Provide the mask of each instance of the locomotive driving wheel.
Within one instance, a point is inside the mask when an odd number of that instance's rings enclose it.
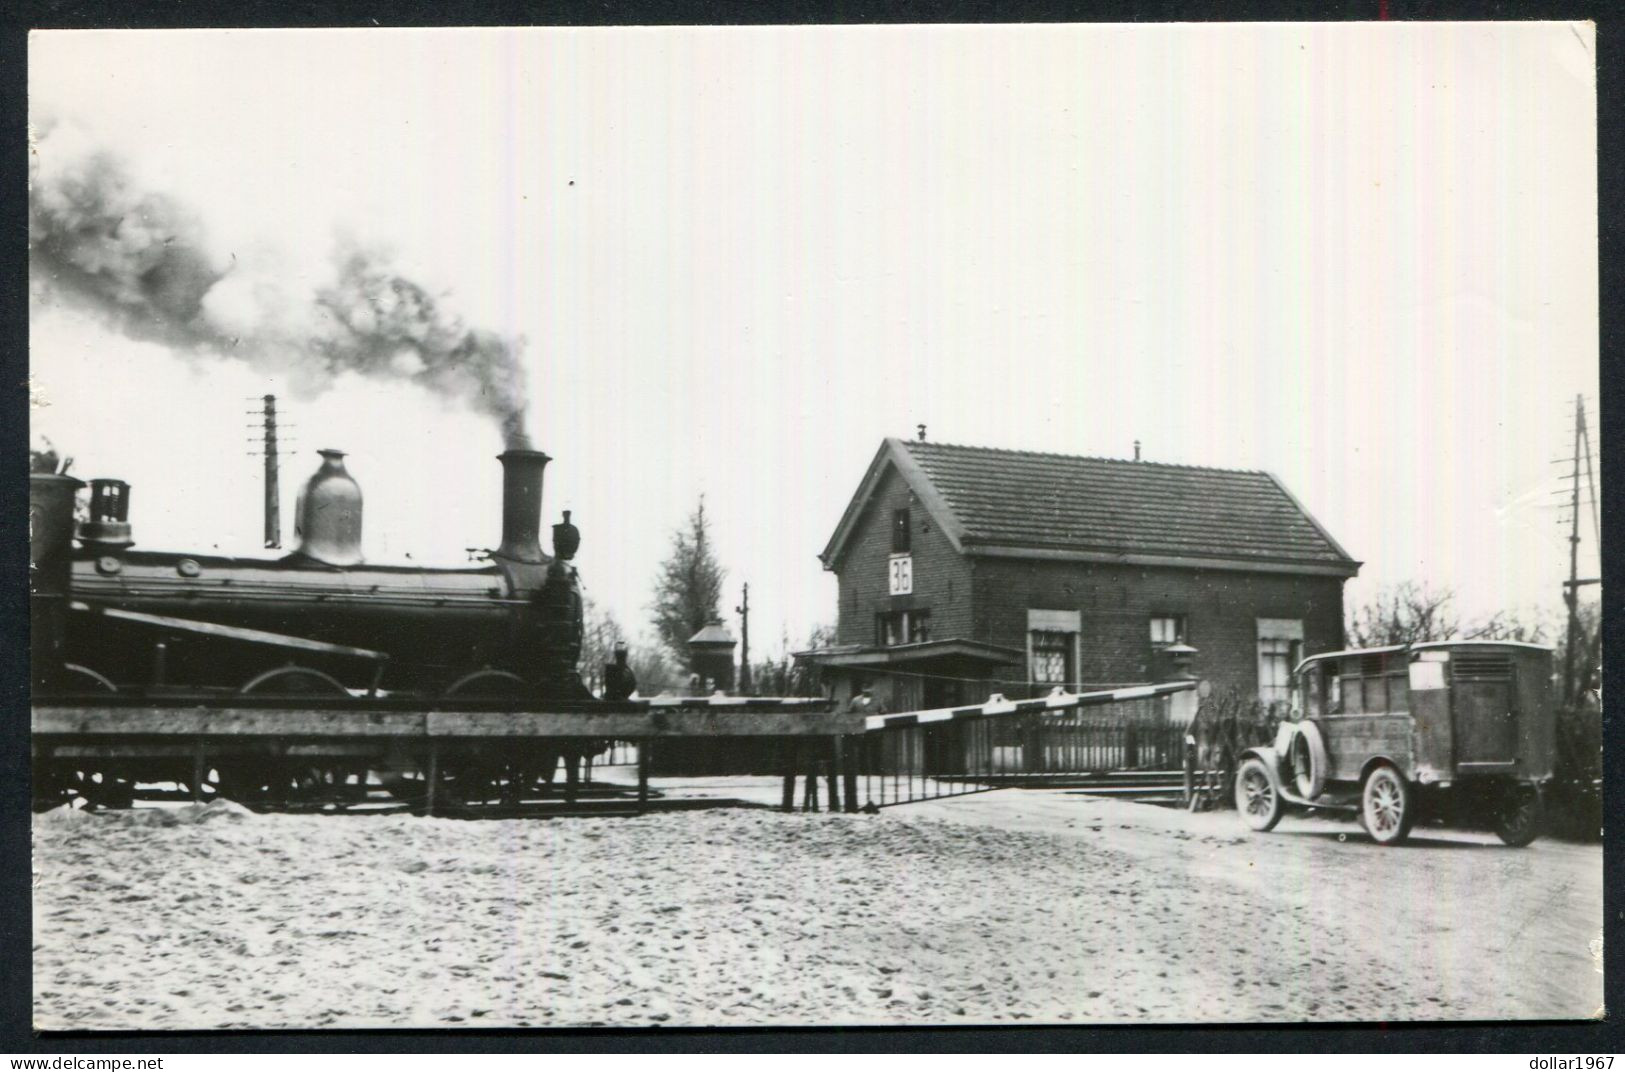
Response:
[[[366,795],[366,772],[363,766],[323,757],[266,756],[225,758],[216,764],[216,788],[220,794],[243,803],[261,802],[275,804],[338,801]],[[240,695],[306,697],[348,697],[348,690],[334,677],[310,668],[291,664],[256,675],[238,690]]]
[[[511,807],[519,805],[550,781],[559,756],[554,751],[542,750],[533,755],[521,756],[508,752],[500,756],[476,753],[447,764],[443,775],[447,799],[466,808],[496,805]],[[484,668],[461,677],[446,690],[446,697],[499,699],[523,702],[532,695],[532,686],[518,675],[502,670]]]
[[[35,764],[32,788],[33,808],[41,811],[82,800],[88,808],[127,808],[133,804],[135,781],[116,769],[93,765],[96,760],[43,758]],[[90,694],[115,694],[118,690],[111,680],[93,669],[75,664],[63,664],[52,685],[65,691]]]
[[[444,695],[448,697],[483,698],[520,698],[528,687],[524,679],[510,672],[488,668],[484,668],[467,674],[459,678],[446,688]]]
[[[33,788],[34,810],[43,811],[83,799],[87,808],[104,809],[121,809],[131,807],[134,799],[134,780],[115,771],[104,769],[86,769],[74,763],[50,762],[41,764],[36,770]]]

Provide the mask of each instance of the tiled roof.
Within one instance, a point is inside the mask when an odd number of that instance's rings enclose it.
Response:
[[[952,511],[966,543],[1100,551],[1130,554],[1284,560],[1340,564],[1350,559],[1269,473],[994,449],[917,441],[899,441]]]
[[[702,628],[687,640],[687,644],[706,643],[734,643],[735,639],[724,624],[720,621],[713,621]]]
[[[896,464],[962,551],[1000,549],[1090,556],[1218,560],[1353,574],[1359,566],[1269,473],[996,449],[915,440],[887,439],[823,556],[827,566],[837,557],[886,463]]]

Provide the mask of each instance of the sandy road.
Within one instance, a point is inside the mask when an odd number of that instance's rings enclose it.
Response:
[[[1508,849],[1489,833],[1420,827],[1402,847],[1384,848],[1370,841],[1356,823],[1288,815],[1271,834],[1253,834],[1230,812],[1192,814],[1055,791],[993,794],[903,809],[924,817],[1023,831],[1066,829],[1072,836],[1104,838],[1147,871],[1193,892],[1192,925],[1226,926],[1225,904],[1267,905],[1276,929],[1292,930],[1317,954],[1281,965],[1285,971],[1310,973],[1292,984],[1304,1010],[1318,1016],[1344,1005],[1341,994],[1313,982],[1324,951],[1370,963],[1367,992],[1349,1011],[1382,1020],[1392,1008],[1435,1008],[1451,1017],[1568,1018],[1600,1014],[1603,998],[1600,960],[1603,917],[1601,847],[1543,840],[1523,850]]]
[[[1246,835],[1232,815],[1199,816],[1054,792],[1005,791],[854,817],[717,810],[620,819],[461,822],[406,817],[241,816],[220,808],[201,822],[172,825],[139,813],[38,823],[35,833],[35,1017],[38,1028],[98,1028],[1044,1022],[1470,1019],[1491,1016],[1578,1017],[1595,1011],[1602,991],[1586,944],[1601,931],[1601,850],[1553,843],[1506,851],[1470,837],[1422,837],[1412,849],[1377,850],[1354,828],[1287,822],[1276,835]]]

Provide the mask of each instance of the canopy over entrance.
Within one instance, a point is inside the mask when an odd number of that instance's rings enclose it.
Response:
[[[832,696],[843,709],[863,688],[869,687],[886,710],[912,710],[986,699],[989,680],[1019,676],[1026,653],[1013,648],[961,638],[950,638],[887,646],[838,645],[794,653],[796,661],[823,667],[832,688]]]

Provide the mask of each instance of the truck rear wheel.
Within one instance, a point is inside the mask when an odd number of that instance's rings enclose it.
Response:
[[[1537,839],[1544,829],[1544,807],[1543,796],[1538,786],[1521,784],[1509,787],[1497,800],[1493,821],[1494,832],[1507,845],[1513,847],[1525,847]]]
[[[1283,802],[1273,773],[1263,761],[1256,756],[1249,756],[1242,764],[1237,774],[1235,785],[1236,805],[1243,820],[1253,831],[1268,832],[1278,823],[1283,811]]]
[[[1395,768],[1386,763],[1374,768],[1366,778],[1361,795],[1361,815],[1365,828],[1375,842],[1384,846],[1400,844],[1407,837],[1414,821],[1416,808],[1414,793],[1411,787]]]

